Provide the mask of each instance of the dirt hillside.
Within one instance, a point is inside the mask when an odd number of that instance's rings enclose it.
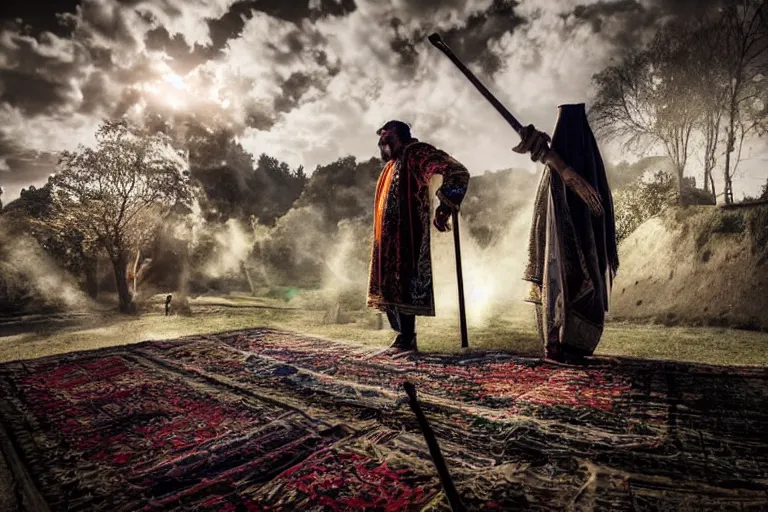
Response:
[[[715,206],[669,207],[657,216],[647,220],[619,246],[620,267],[612,295],[611,315],[614,320],[652,320],[668,324],[717,325],[768,331],[768,203],[748,206],[724,208]]]

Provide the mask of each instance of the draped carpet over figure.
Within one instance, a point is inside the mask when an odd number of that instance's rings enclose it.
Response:
[[[546,345],[559,344],[587,355],[594,353],[603,331],[605,314],[608,310],[611,287],[618,267],[618,259],[612,198],[599,148],[587,120],[584,104],[561,105],[552,141],[552,147],[572,169],[597,190],[605,211],[603,216],[593,217],[587,206],[571,189],[567,188],[559,174],[546,167],[541,178],[535,202],[533,223],[530,235],[529,258],[523,279],[533,283],[530,296],[527,300],[536,304],[540,333]]]

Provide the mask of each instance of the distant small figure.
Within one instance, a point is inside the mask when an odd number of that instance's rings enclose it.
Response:
[[[170,305],[172,300],[172,296],[173,295],[169,294],[166,296],[165,303],[165,316],[167,316],[169,315]]]

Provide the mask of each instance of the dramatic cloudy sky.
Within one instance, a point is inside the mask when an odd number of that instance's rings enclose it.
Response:
[[[43,183],[51,171],[56,152],[92,142],[94,129],[102,118],[122,115],[139,116],[148,108],[217,119],[236,128],[245,147],[255,154],[265,152],[298,167],[302,163],[308,171],[350,153],[363,159],[375,155],[375,129],[393,117],[411,122],[415,135],[450,151],[475,174],[507,167],[532,167],[528,159],[509,152],[518,139],[502,119],[440,52],[426,42],[426,35],[436,30],[520,119],[551,131],[558,103],[591,102],[590,78],[624,48],[644,41],[665,18],[689,14],[702,5],[696,0],[363,0],[64,0],[48,3],[29,0],[3,0],[0,30],[0,181],[6,201],[18,195],[20,187]]]

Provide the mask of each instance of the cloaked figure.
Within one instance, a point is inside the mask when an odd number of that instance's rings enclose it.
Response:
[[[378,132],[380,153],[385,165],[377,184],[374,207],[374,229],[367,304],[386,313],[392,327],[398,334],[390,348],[398,350],[417,350],[415,323],[415,316],[435,316],[435,308],[430,247],[430,231],[431,203],[429,193],[429,182],[436,173],[442,175],[443,183],[436,193],[439,203],[435,214],[434,225],[440,232],[448,231],[452,212],[458,209],[467,191],[470,175],[465,167],[445,152],[412,137],[410,127],[402,121],[388,121]]]
[[[167,316],[169,315],[171,300],[172,302],[172,296],[173,295],[169,294],[166,296],[165,303],[165,316]]]
[[[578,362],[593,354],[601,338],[613,282],[619,263],[618,259],[613,202],[599,148],[588,122],[584,104],[560,105],[551,147],[571,169],[565,176],[546,166],[542,175],[535,200],[533,222],[530,234],[528,259],[523,278],[532,283],[530,295],[526,300],[535,304],[539,332],[545,347],[547,359],[565,363]],[[534,157],[542,155],[534,149],[536,134],[547,136],[538,131],[514,149],[519,152],[531,151]],[[599,200],[599,206],[594,204],[594,198]]]

